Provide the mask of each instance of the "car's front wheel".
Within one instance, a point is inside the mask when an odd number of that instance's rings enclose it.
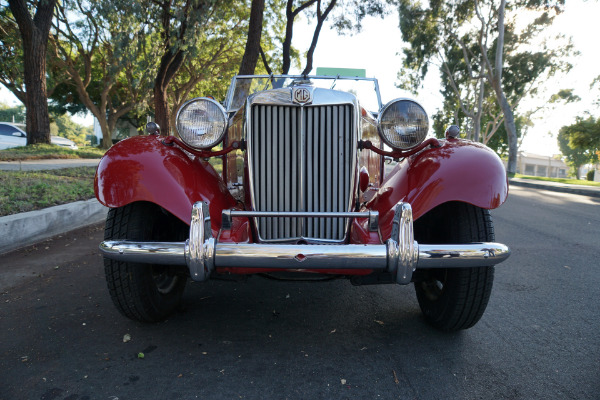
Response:
[[[474,267],[472,268],[455,268],[422,270],[416,275],[414,284],[419,305],[427,322],[435,328],[445,331],[455,331],[472,327],[480,320],[487,306],[493,284],[494,267]],[[415,238],[419,243],[442,244],[478,242],[494,242],[494,232],[492,220],[489,211],[466,203],[450,202],[439,206],[415,221]]]
[[[105,258],[104,262],[106,278],[111,298],[117,309],[124,315],[130,319],[147,322],[156,322],[164,319],[173,313],[179,306],[186,284],[187,279],[185,270],[175,269],[171,266],[167,266],[121,262]],[[134,241],[181,241],[186,238],[187,226],[166,211],[155,204],[143,202],[137,202],[118,208],[110,209],[107,216],[104,236],[105,240],[127,239]]]

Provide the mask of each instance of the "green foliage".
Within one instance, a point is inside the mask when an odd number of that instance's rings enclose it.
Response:
[[[0,102],[0,122],[6,122],[25,123],[25,107],[22,105],[20,105],[13,107]]]
[[[17,24],[8,6],[0,6],[0,66],[0,82],[16,96],[21,102],[25,102],[25,89],[23,59],[23,49],[21,35]],[[48,96],[52,95],[56,87],[65,81],[68,78],[64,71],[55,61],[51,44],[49,44],[46,59],[46,89]],[[37,2],[30,2],[32,6]]]
[[[20,99],[24,100],[25,87],[24,83],[23,52],[21,42],[21,38],[18,26],[7,4],[6,6],[0,6],[0,66],[0,82]]]
[[[80,200],[87,200],[94,197],[93,182],[96,167],[80,167],[45,171],[0,171],[0,216],[16,214]]]
[[[595,174],[595,170],[592,169],[587,172],[586,177],[587,181],[594,181]]]
[[[425,2],[416,2],[412,0],[399,0],[400,26],[402,37],[410,46],[404,49],[403,69],[398,73],[399,87],[417,92],[429,70],[439,71],[441,78],[440,91],[444,99],[443,107],[434,117],[434,129],[437,135],[441,134],[447,125],[458,124],[468,139],[478,139],[503,154],[507,149],[507,139],[497,137],[506,134],[504,124],[504,113],[499,105],[498,94],[492,86],[499,30],[497,5],[492,1],[473,2],[469,0],[450,1],[432,0]],[[571,66],[568,62],[568,57],[574,50],[567,41],[561,46],[550,46],[536,38],[551,25],[553,18],[539,1],[530,1],[526,4],[510,3],[513,15],[521,9],[540,10],[536,18],[519,32],[508,17],[504,29],[503,64],[501,86],[508,103],[512,105],[519,136],[523,136],[530,123],[532,111],[519,111],[518,105],[523,98],[535,95],[544,87],[543,81],[561,71],[568,71]],[[565,89],[553,96],[550,102],[578,100],[571,90]],[[536,47],[530,46],[533,40],[537,40]],[[557,44],[563,39],[553,39]]]
[[[596,151],[600,150],[600,119],[596,119],[591,116],[586,119],[579,118],[575,124],[565,127],[564,127],[569,136],[569,144],[571,147],[589,150],[595,153]]]
[[[87,136],[93,133],[93,127],[84,127],[74,122],[67,113],[61,115],[51,114],[51,124],[50,126],[52,135],[64,137],[75,142],[80,146],[87,145]]]
[[[588,119],[578,119],[576,123],[568,126],[563,126],[560,130],[557,138],[559,147],[561,152],[565,157],[568,163],[571,167],[575,175],[579,178],[579,168],[586,163],[590,163],[598,161],[597,152],[600,148],[600,123],[590,116]]]

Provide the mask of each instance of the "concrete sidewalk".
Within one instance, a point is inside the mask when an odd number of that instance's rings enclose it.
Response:
[[[79,201],[29,212],[0,217],[0,254],[4,253],[45,240],[53,236],[105,220],[108,209],[100,204],[95,198],[85,201]],[[96,167],[101,159],[48,159],[42,160],[0,162],[0,170],[17,171],[34,171],[87,166]]]
[[[102,205],[95,199],[85,200],[23,213],[0,217],[0,254],[21,248],[47,239],[56,235],[68,232],[88,225],[97,223],[105,220],[108,209]]]
[[[583,185],[566,184],[555,182],[542,181],[530,179],[514,178],[509,178],[509,185],[521,186],[566,193],[576,194],[594,197],[600,197],[600,187]]]
[[[43,170],[56,169],[86,166],[98,166],[100,159],[46,159],[44,160],[11,161],[0,161],[0,170],[22,171]]]

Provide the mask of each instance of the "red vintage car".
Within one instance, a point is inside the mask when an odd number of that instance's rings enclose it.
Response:
[[[500,158],[484,145],[460,139],[457,126],[448,128],[445,139],[427,138],[430,123],[423,107],[411,99],[395,99],[382,106],[377,81],[369,78],[316,76],[235,76],[223,104],[209,98],[197,98],[184,103],[177,115],[177,137],[161,135],[157,124],[149,123],[149,135],[133,137],[113,145],[99,164],[94,186],[98,200],[109,208],[104,241],[100,244],[110,294],[119,312],[134,320],[157,321],[165,318],[177,309],[188,279],[201,282],[220,275],[269,274],[283,278],[309,275],[314,278],[346,277],[355,285],[394,283],[413,284],[426,322],[447,332],[471,327],[480,319],[486,307],[493,284],[494,265],[509,257],[508,247],[496,242],[489,210],[501,206],[508,194],[506,173]]]

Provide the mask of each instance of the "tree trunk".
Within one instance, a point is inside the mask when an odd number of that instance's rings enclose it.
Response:
[[[181,50],[177,50],[174,54],[172,50],[168,50],[162,57],[155,81],[154,91],[155,119],[156,123],[160,126],[161,132],[166,135],[171,135],[170,118],[170,110],[168,105],[167,92],[168,85],[180,68],[185,58],[185,54]]]
[[[245,50],[238,74],[241,75],[253,75],[257,64],[260,53],[260,48],[262,32],[263,16],[264,12],[265,0],[252,0],[251,10],[248,31],[248,35]]]
[[[99,123],[100,127],[102,133],[101,148],[105,149],[109,149],[112,145],[112,136],[106,118],[97,118]]]
[[[481,130],[481,118],[483,111],[484,89],[484,79],[480,77],[479,82],[479,89],[477,105],[477,109],[474,116],[474,136],[473,140],[476,142],[480,142]]]
[[[24,0],[9,0],[9,5],[17,23],[21,34],[23,46],[24,79],[26,91],[25,97],[27,144],[44,143],[50,143],[50,126],[47,101],[46,84],[46,56],[49,30],[54,8],[57,0],[47,0],[39,2],[34,18],[32,19]]]
[[[39,143],[50,144],[50,125],[47,101],[46,86],[46,42],[42,43],[39,33],[34,29],[31,40],[23,40],[24,52],[24,80],[26,88],[25,100],[26,116],[27,145]]]
[[[513,111],[507,99],[502,87],[503,57],[503,51],[505,32],[505,25],[504,21],[506,0],[502,0],[498,12],[498,35],[496,53],[494,77],[492,84],[496,93],[497,98],[505,118],[504,123],[507,135],[509,151],[507,167],[507,172],[511,174],[516,173],[517,165],[517,161],[518,143]]]
[[[170,135],[170,116],[167,98],[166,97],[166,88],[162,88],[155,84],[154,91],[154,100],[155,122],[159,125],[161,132],[166,135]]]
[[[503,92],[502,91],[500,101],[502,110],[504,115],[504,124],[507,134],[508,144],[509,150],[507,168],[507,172],[512,174],[516,173],[517,165],[518,141],[517,139],[516,126],[513,112]]]

